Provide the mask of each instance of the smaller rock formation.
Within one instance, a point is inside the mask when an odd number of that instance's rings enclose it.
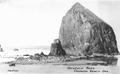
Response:
[[[3,49],[0,44],[0,52],[3,52]]]
[[[40,56],[43,57],[48,56],[46,55],[42,52],[41,51]]]
[[[19,51],[19,49],[15,48],[16,49],[12,49],[15,51]]]
[[[59,39],[55,39],[53,43],[51,45],[51,49],[49,55],[52,56],[65,56],[66,54],[66,53],[63,49],[61,43]]]

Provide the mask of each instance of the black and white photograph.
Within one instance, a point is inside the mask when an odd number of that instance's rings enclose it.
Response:
[[[0,0],[0,74],[120,74],[120,18],[120,0]]]

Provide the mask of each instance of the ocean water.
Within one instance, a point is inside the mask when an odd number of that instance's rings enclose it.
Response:
[[[48,55],[50,51],[49,47],[45,47],[47,48],[18,48],[19,50],[18,51],[14,51],[14,49],[12,48],[8,48],[4,49],[4,52],[0,52],[0,63],[3,62],[15,60],[14,58],[18,56],[18,57],[22,56],[26,54],[33,55],[36,53],[41,53],[42,52],[47,55],[47,53]]]

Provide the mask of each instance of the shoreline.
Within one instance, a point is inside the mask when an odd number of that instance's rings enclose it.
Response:
[[[78,57],[72,56],[61,57],[55,56],[42,56],[44,57],[39,57],[39,59],[34,57],[33,59],[29,58],[24,58],[22,57],[18,58],[13,61],[6,62],[2,62],[5,64],[9,64],[9,65],[14,63],[14,64],[18,65],[16,64],[23,65],[27,65],[42,64],[56,64],[56,65],[58,64],[61,65],[59,64],[64,65],[69,65],[70,63],[79,62],[76,64],[87,65],[94,65],[95,66],[100,65],[107,66],[112,65],[116,65],[118,60],[118,58],[116,57],[105,57],[101,56],[97,57],[86,57],[76,56]],[[84,62],[85,61],[87,62]]]

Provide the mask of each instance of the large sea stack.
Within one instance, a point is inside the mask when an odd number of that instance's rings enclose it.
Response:
[[[63,48],[66,52],[67,54],[76,55],[91,55],[95,53],[101,54],[105,54],[112,55],[120,53],[118,51],[116,38],[113,30],[111,26],[102,20],[89,10],[84,7],[79,3],[75,3],[75,5],[73,5],[71,9],[67,12],[65,16],[63,17],[61,27],[60,26],[59,38],[61,42],[61,44]]]

